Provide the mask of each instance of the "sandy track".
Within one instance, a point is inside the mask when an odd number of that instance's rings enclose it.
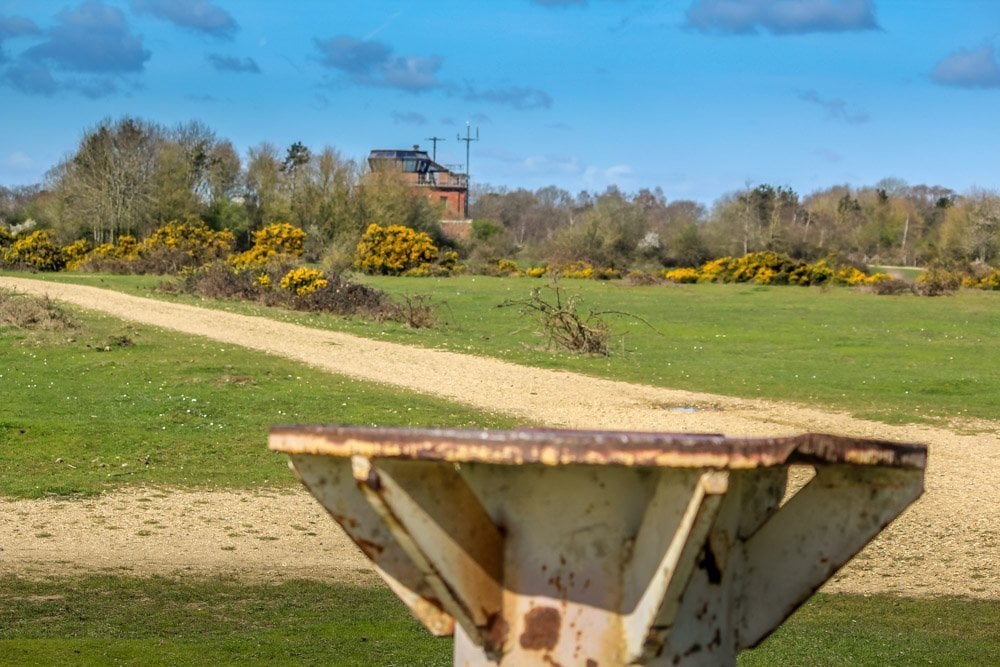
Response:
[[[716,396],[623,383],[564,372],[528,368],[501,361],[443,351],[413,348],[264,319],[130,296],[93,287],[0,277],[0,287],[54,298],[125,319],[221,341],[304,362],[327,371],[417,391],[559,427],[723,433],[731,435],[772,435],[816,431],[929,444],[930,452],[925,495],[835,578],[826,589],[859,592],[883,591],[910,595],[955,594],[1000,599],[1000,421],[980,425],[982,432],[970,435],[926,426],[892,426],[796,405]],[[162,574],[183,571],[231,572],[243,576],[306,576],[344,580],[372,577],[358,554],[306,494],[199,493],[140,489],[118,492],[89,501],[0,501],[0,569],[25,573],[104,570]],[[678,411],[678,405],[703,409]]]

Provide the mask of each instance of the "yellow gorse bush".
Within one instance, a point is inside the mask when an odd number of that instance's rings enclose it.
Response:
[[[285,274],[280,281],[280,288],[293,292],[298,296],[305,296],[318,290],[323,289],[329,286],[329,282],[326,278],[323,272],[311,268],[301,267],[303,268],[294,269]]]
[[[438,257],[438,249],[428,235],[400,225],[391,225],[384,228],[372,222],[362,235],[356,249],[354,267],[369,274],[398,275],[411,271],[422,272],[428,276],[431,272],[428,267],[422,266],[432,264]]]
[[[63,247],[62,252],[65,263],[65,268],[69,270],[74,270],[78,269],[85,259],[91,248],[91,244],[85,239],[80,239],[68,245]]]
[[[693,268],[686,267],[662,271],[662,277],[667,280],[676,283],[683,284],[698,283],[700,276],[699,270]]]
[[[275,223],[254,232],[254,245],[248,250],[230,258],[230,262],[237,268],[247,268],[262,267],[279,258],[300,257],[303,253],[306,234],[302,229],[287,223]]]
[[[231,252],[235,239],[230,230],[215,231],[211,229],[202,221],[196,218],[191,218],[184,222],[172,221],[154,231],[141,245],[137,254],[142,255],[153,253],[160,249],[180,250],[198,263],[204,263],[210,260],[227,256]],[[118,244],[121,249],[125,237],[122,237]]]
[[[39,230],[15,239],[11,245],[4,250],[3,257],[6,263],[17,265],[22,264],[41,271],[57,271],[63,268],[65,262],[61,248],[55,244],[47,231]]]

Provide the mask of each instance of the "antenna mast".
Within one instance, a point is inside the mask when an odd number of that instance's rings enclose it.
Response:
[[[466,182],[466,192],[464,210],[464,216],[468,219],[468,195],[470,175],[469,164],[470,166],[470,146],[472,141],[479,141],[479,129],[477,125],[474,139],[471,135],[471,126],[467,120],[466,127],[466,137],[457,136],[457,140],[466,142],[466,166],[465,170]]]
[[[432,158],[436,163],[436,145],[438,141],[444,141],[447,139],[434,136],[424,139],[432,142]]]

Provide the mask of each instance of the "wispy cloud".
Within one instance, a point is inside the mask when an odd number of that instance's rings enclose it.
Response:
[[[42,33],[36,24],[29,19],[15,16],[6,16],[0,15],[0,63],[6,62],[6,56],[2,46],[5,39],[19,37],[29,35],[36,35]]]
[[[0,25],[0,31],[6,35],[40,35],[43,40],[27,49],[0,73],[0,80],[5,85],[26,94],[50,96],[64,90],[78,93],[90,98],[100,98],[117,92],[128,76],[142,72],[151,52],[144,48],[142,37],[133,34],[124,13],[115,7],[96,0],[88,0],[74,7],[64,9],[56,17],[55,26],[43,32],[29,21],[4,19]]]
[[[508,106],[520,110],[547,108],[552,107],[552,99],[548,94],[541,90],[525,87],[515,86],[504,88],[481,90],[477,90],[467,84],[461,94],[462,99],[475,102],[482,101]]]
[[[7,68],[3,74],[3,80],[6,85],[23,93],[46,96],[52,96],[59,90],[59,86],[48,67],[40,64],[24,61],[20,61]]]
[[[846,122],[852,124],[860,124],[868,122],[870,118],[868,114],[864,112],[852,112],[848,110],[848,105],[844,100],[838,99],[827,99],[822,97],[814,90],[807,90],[805,91],[800,91],[796,94],[801,100],[814,105],[826,111],[828,117],[837,120]]]
[[[205,57],[211,65],[218,70],[239,73],[251,73],[258,74],[261,70],[255,61],[251,58],[241,58],[230,56],[226,56],[219,54],[210,54]]]
[[[990,45],[974,50],[960,50],[942,59],[936,66],[930,75],[931,80],[938,84],[966,88],[1000,88],[1000,69],[994,48]]]
[[[417,112],[401,112],[397,111],[392,113],[393,121],[398,124],[423,125],[427,124],[427,117]]]
[[[186,29],[223,39],[231,39],[238,30],[238,25],[233,17],[225,10],[215,5],[209,0],[132,0],[132,9],[139,14],[148,14]]]
[[[23,17],[13,16],[4,16],[0,15],[0,40],[7,38],[28,35],[39,34],[42,32],[35,23],[29,19]]]
[[[831,164],[840,163],[843,159],[843,155],[829,148],[820,147],[812,151],[812,153],[824,161]]]
[[[471,102],[484,102],[507,106],[520,110],[548,108],[552,105],[552,98],[543,91],[526,86],[480,89],[467,83],[463,85],[440,80],[438,76],[444,61],[440,56],[418,55],[397,56],[391,47],[381,42],[368,39],[360,39],[346,35],[340,35],[332,38],[315,41],[321,64],[346,76],[355,85],[390,88],[412,93],[420,93],[436,89],[447,95],[461,98]]]
[[[879,29],[874,13],[874,8],[871,0],[696,0],[688,9],[686,15],[686,26],[700,31],[729,34],[756,34],[760,29],[779,35],[825,32],[847,32]]]
[[[31,60],[49,62],[61,69],[79,72],[110,73],[140,72],[151,55],[143,46],[142,38],[132,34],[124,13],[114,7],[95,0],[89,0],[75,8],[64,10],[57,15],[57,25],[48,31],[46,41],[27,50],[24,54]]]
[[[341,35],[325,40],[315,40],[315,45],[319,52],[321,64],[347,75],[352,82],[359,85],[393,88],[410,92],[422,92],[442,85],[435,78],[443,60],[436,56],[396,56],[390,47],[378,41],[358,39],[347,35]]]

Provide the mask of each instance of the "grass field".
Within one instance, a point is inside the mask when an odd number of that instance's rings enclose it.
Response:
[[[140,295],[182,300],[398,342],[492,356],[528,365],[564,369],[633,382],[735,396],[795,401],[889,422],[946,422],[956,419],[997,419],[996,398],[1000,393],[1000,293],[966,290],[949,297],[879,296],[842,288],[830,289],[742,285],[628,286],[622,282],[562,281],[564,290],[579,301],[580,311],[620,311],[637,317],[606,315],[615,334],[611,358],[583,357],[548,349],[535,321],[515,307],[499,308],[504,301],[528,298],[531,288],[549,285],[545,281],[464,276],[451,278],[363,278],[367,282],[396,295],[426,294],[436,302],[441,321],[437,328],[415,330],[399,325],[280,311],[243,303],[206,301],[157,293],[160,277],[54,274],[49,278],[104,286]]]
[[[298,484],[288,472],[285,459],[266,450],[267,429],[274,423],[332,423],[422,426],[515,427],[519,422],[438,400],[327,374],[300,364],[254,352],[79,311],[71,314],[77,326],[44,331],[0,327],[0,382],[4,388],[0,414],[0,440],[4,459],[0,471],[0,495],[16,497],[92,494],[124,483],[222,488],[292,487]]]
[[[155,578],[114,577],[54,578],[39,582],[3,576],[0,580],[0,665],[96,665],[119,664],[168,665],[236,665],[255,664],[420,666],[451,665],[452,640],[430,637],[387,589],[372,589],[304,581],[260,585],[222,579],[181,581]],[[1000,608],[992,602],[956,599],[924,600],[818,594],[758,648],[740,655],[739,665],[994,665],[1000,643]]]
[[[625,318],[620,351],[610,358],[579,358],[542,349],[533,324],[513,310],[494,307],[506,298],[524,298],[535,281],[470,278],[451,280],[373,280],[391,292],[432,294],[445,322],[436,330],[409,330],[399,326],[273,311],[268,316],[408,343],[488,354],[515,361],[661,385],[770,398],[788,398],[903,421],[966,416],[991,418],[1000,383],[995,337],[1000,328],[1000,295],[976,292],[943,299],[873,297],[848,291],[714,286],[628,288],[619,284],[566,282],[588,307],[632,312],[650,321],[660,334]],[[297,363],[85,313],[72,313],[76,327],[39,331],[0,327],[0,382],[5,390],[0,412],[0,496],[87,495],[128,483],[229,489],[295,485],[283,459],[265,451],[266,428],[273,422],[331,422],[394,425],[514,426],[507,418],[320,373]],[[387,591],[305,582],[258,586],[220,578],[194,581],[93,577],[29,581],[0,576],[0,665],[141,663],[146,664],[449,664],[451,644],[427,636]],[[740,657],[744,665],[996,664],[1000,649],[1000,608],[992,601],[819,595],[760,647]],[[67,277],[149,295],[159,278]],[[228,303],[223,308],[265,313],[254,305]],[[823,381],[791,382],[808,371]]]

